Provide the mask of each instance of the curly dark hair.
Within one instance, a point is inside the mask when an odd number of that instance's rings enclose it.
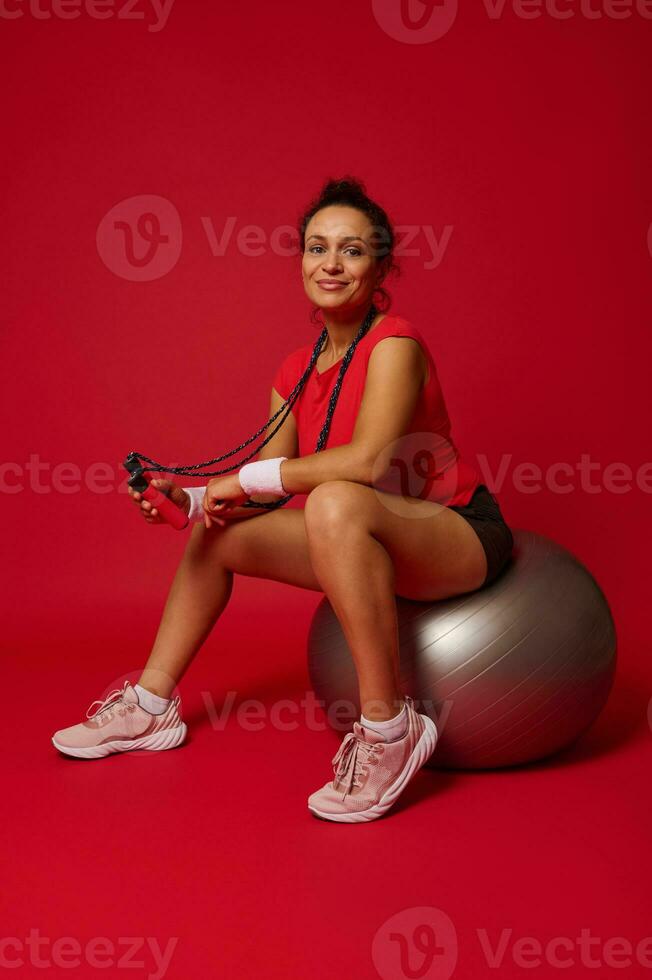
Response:
[[[392,224],[385,210],[367,195],[364,183],[359,179],[349,174],[339,178],[328,177],[317,195],[299,217],[297,224],[301,254],[305,251],[305,231],[310,220],[320,209],[333,205],[341,205],[355,208],[367,216],[372,224],[373,230],[370,243],[372,253],[378,262],[385,267],[383,279],[390,274],[398,277],[400,268],[394,257],[395,237]],[[385,288],[378,286],[374,291],[374,304],[380,311],[385,312],[391,307],[392,298]],[[316,323],[320,307],[312,307],[311,320]],[[381,299],[376,300],[377,294]]]

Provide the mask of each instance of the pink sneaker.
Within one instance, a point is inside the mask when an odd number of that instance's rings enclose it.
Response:
[[[387,743],[383,736],[356,721],[352,732],[347,734],[332,761],[335,778],[308,798],[308,808],[316,817],[341,822],[367,822],[382,816],[393,804],[413,776],[434,751],[437,739],[437,728],[428,716],[416,712],[411,697],[405,696],[408,726],[405,736],[397,740]]]
[[[124,689],[112,691],[103,701],[98,700],[92,703],[87,712],[87,721],[56,732],[52,738],[53,745],[62,753],[79,758],[100,758],[116,752],[124,752],[134,749],[165,750],[180,745],[185,739],[187,727],[181,720],[178,709],[180,698],[176,697],[162,714],[151,714],[139,704],[137,693],[129,682],[125,680]],[[93,713],[93,709],[98,703],[99,707]]]

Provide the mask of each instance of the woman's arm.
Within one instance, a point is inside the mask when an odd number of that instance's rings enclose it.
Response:
[[[269,441],[251,461],[260,460],[284,456],[291,458],[298,454],[298,436],[294,415],[289,412],[278,430],[274,434]],[[189,517],[192,522],[204,522],[203,502],[206,485],[197,487],[184,487],[191,499]],[[229,520],[242,519],[268,512],[266,508],[235,506],[221,516]],[[286,401],[275,389],[271,389],[269,418],[273,417]],[[249,498],[253,502],[267,503],[279,500],[279,496],[272,494],[258,494]],[[264,437],[280,423],[280,415],[265,432]]]
[[[295,419],[290,412],[284,423],[258,455],[258,460],[286,456],[279,469],[285,494],[306,494],[323,482],[339,479],[369,484],[378,480],[391,461],[382,458],[382,453],[407,431],[426,377],[427,361],[420,345],[414,338],[389,336],[377,343],[370,356],[363,395],[351,440],[348,444],[297,458],[298,444]],[[227,519],[247,517],[266,512],[264,508],[233,506],[221,515]],[[284,402],[273,388],[272,392],[270,418]],[[280,499],[274,493],[253,497],[253,502],[268,502]]]
[[[296,457],[298,452],[298,437],[295,417],[291,411],[286,415],[282,424],[269,441],[250,462],[284,456],[290,459]],[[271,391],[269,418],[271,418],[286,401],[273,387]],[[279,499],[277,495],[271,494],[257,494],[249,499],[253,502],[270,502]],[[264,508],[257,510],[251,507],[245,508],[235,508],[232,512],[243,511],[247,515],[260,513]],[[279,416],[266,432],[267,433],[278,425],[281,416]]]
[[[369,485],[380,477],[381,453],[406,432],[414,413],[421,389],[426,379],[427,362],[420,344],[414,338],[389,336],[378,342],[371,352],[363,396],[350,443],[298,458],[289,458],[281,463],[281,480],[287,493],[308,493],[318,485],[329,480],[343,479]],[[274,455],[291,455],[284,451]]]

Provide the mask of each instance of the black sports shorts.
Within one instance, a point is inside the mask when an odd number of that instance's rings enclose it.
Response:
[[[497,501],[486,485],[479,484],[467,506],[451,506],[450,508],[460,514],[474,529],[479,537],[486,554],[488,569],[482,587],[494,580],[510,560],[514,541],[512,533],[504,519]]]

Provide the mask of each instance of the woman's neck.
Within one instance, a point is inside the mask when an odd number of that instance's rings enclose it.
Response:
[[[321,353],[326,355],[333,361],[342,358],[353,341],[371,307],[367,306],[364,311],[340,317],[335,317],[330,313],[324,315],[324,322],[328,336]],[[376,313],[369,329],[375,325],[382,314]]]

